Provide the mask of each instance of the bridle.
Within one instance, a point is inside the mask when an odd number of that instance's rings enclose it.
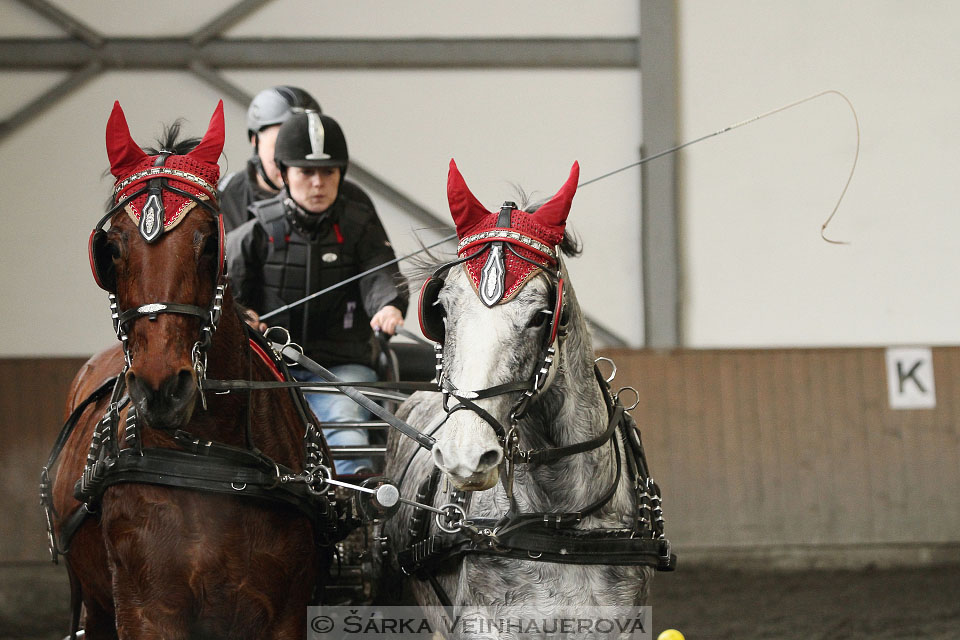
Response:
[[[531,237],[505,226],[465,237],[458,246],[460,257],[437,268],[421,287],[419,314],[422,333],[434,341],[437,385],[443,399],[442,406],[448,416],[459,410],[470,410],[490,425],[495,432],[507,457],[516,445],[516,424],[526,413],[533,398],[544,390],[556,372],[555,363],[560,346],[567,333],[568,314],[559,248],[548,246]],[[527,379],[505,383],[478,390],[467,390],[459,388],[444,371],[443,353],[445,338],[445,325],[438,297],[445,283],[444,276],[454,267],[486,255],[488,263],[501,262],[506,253],[537,268],[530,277],[542,272],[551,282],[552,309],[539,312],[551,315],[550,327],[540,348],[533,374]],[[509,414],[509,423],[507,427],[474,401],[508,394],[517,394]],[[500,218],[507,221],[516,204],[508,201],[501,208]],[[535,252],[544,262],[538,262],[523,255],[515,249],[515,245]],[[450,407],[450,397],[457,402]],[[472,254],[469,250],[479,246]]]
[[[222,313],[223,297],[226,288],[224,234],[222,217],[217,207],[217,189],[194,173],[163,166],[172,152],[163,150],[156,158],[151,168],[139,171],[117,182],[114,191],[115,203],[98,222],[91,233],[88,243],[89,260],[96,283],[108,293],[114,331],[123,346],[125,366],[124,374],[132,365],[128,339],[129,326],[143,316],[153,321],[161,314],[175,314],[196,317],[201,321],[199,335],[191,350],[191,359],[201,391],[201,402],[206,409],[206,400],[201,387],[207,368],[207,354]],[[120,310],[116,294],[117,284],[115,270],[104,225],[118,212],[135,199],[146,194],[147,198],[140,216],[138,229],[145,242],[152,244],[162,236],[164,229],[164,208],[162,194],[164,190],[188,199],[210,212],[217,221],[217,271],[213,296],[207,307],[168,301],[147,303],[131,309]],[[169,183],[170,178],[197,188],[201,195],[174,186]]]

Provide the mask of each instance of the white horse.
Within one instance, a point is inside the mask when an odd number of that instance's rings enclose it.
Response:
[[[575,163],[566,184],[553,198],[532,212],[521,211],[508,201],[498,213],[487,211],[469,191],[455,164],[451,162],[447,194],[460,239],[458,259],[438,268],[421,290],[420,316],[425,335],[437,341],[439,393],[418,392],[401,407],[398,416],[437,439],[431,451],[402,436],[391,433],[386,474],[397,481],[404,499],[432,505],[444,515],[405,504],[379,531],[384,573],[417,575],[411,586],[419,604],[482,608],[493,616],[540,617],[591,607],[634,607],[645,603],[654,569],[672,569],[669,544],[663,535],[658,489],[649,477],[637,429],[596,370],[592,344],[574,292],[562,270],[561,249],[570,255],[578,250],[563,232],[580,171]]]

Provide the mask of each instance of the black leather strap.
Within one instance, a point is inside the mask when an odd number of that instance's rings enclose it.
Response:
[[[610,440],[614,434],[624,415],[624,409],[621,404],[616,404],[610,416],[608,425],[604,433],[585,441],[561,447],[532,450],[525,453],[526,462],[537,464],[548,464],[567,456],[581,453],[598,448]]]
[[[498,537],[494,544],[472,541],[464,535],[454,537],[434,535],[398,553],[398,561],[403,570],[420,578],[427,578],[437,572],[448,562],[466,555],[485,555],[531,561],[567,564],[633,566],[652,566],[661,571],[673,571],[676,565],[676,557],[666,539],[634,538],[629,531],[584,532],[573,530],[563,532],[527,531]],[[479,526],[484,527],[484,522],[475,522]]]
[[[313,521],[317,520],[326,509],[317,509],[317,502],[327,503],[325,496],[315,496],[309,493],[303,484],[281,484],[275,473],[268,473],[259,468],[241,466],[232,460],[221,461],[214,457],[204,457],[199,461],[197,455],[172,449],[153,448],[144,450],[142,455],[126,451],[117,458],[115,466],[110,470],[104,483],[104,488],[125,483],[139,483],[198,490],[283,503],[297,508]],[[290,471],[280,466],[281,473]]]
[[[63,426],[51,451],[44,469],[48,470],[52,468],[62,450],[74,429],[80,417],[87,407],[96,402],[106,395],[109,391],[113,390],[118,380],[118,375],[107,379],[86,398],[74,408]]]
[[[406,436],[414,440],[422,447],[431,450],[436,442],[434,438],[425,434],[398,418],[388,411],[368,398],[348,384],[340,380],[331,372],[293,348],[274,345],[282,354],[296,362],[311,372],[322,377],[325,381],[338,383],[335,387],[374,415],[383,420]]]
[[[122,312],[119,316],[118,323],[121,327],[134,320],[146,316],[154,319],[158,314],[169,313],[194,316],[203,320],[208,318],[211,310],[192,305],[165,302],[163,303],[152,303]]]
[[[385,381],[363,382],[352,382],[284,381],[216,380],[205,379],[202,383],[204,390],[217,391],[249,390],[285,388],[307,388],[311,387],[326,388],[338,388],[346,386],[358,388],[381,389],[401,391],[436,391],[436,384],[429,382],[397,382]]]

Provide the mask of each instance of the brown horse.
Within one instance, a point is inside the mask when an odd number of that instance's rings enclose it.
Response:
[[[264,381],[276,379],[276,364],[254,347],[222,274],[222,230],[216,208],[217,161],[223,146],[223,118],[221,102],[202,141],[175,142],[176,124],[158,153],[140,149],[131,138],[122,112],[116,104],[107,129],[107,147],[117,184],[108,232],[96,230],[91,240],[91,259],[98,283],[115,295],[115,326],[122,343],[91,358],[74,378],[65,410],[68,416],[107,379],[117,375],[130,400],[119,403],[118,420],[110,426],[118,460],[150,459],[131,450],[175,452],[200,459],[198,470],[219,461],[217,449],[241,460],[264,460],[264,466],[296,474],[305,468],[303,409],[288,389],[273,389],[215,394],[197,390],[201,378]],[[306,634],[305,609],[329,566],[331,549],[316,545],[318,522],[291,504],[248,495],[240,482],[198,488],[136,474],[106,483],[108,487],[86,507],[75,496],[75,485],[83,473],[94,436],[113,399],[107,394],[84,408],[62,450],[52,487],[54,532],[63,549],[74,595],[83,598],[86,638],[303,638]],[[68,541],[62,539],[69,519],[82,508],[92,511]],[[135,411],[136,444],[124,439],[129,412]],[[216,307],[222,294],[222,316]]]

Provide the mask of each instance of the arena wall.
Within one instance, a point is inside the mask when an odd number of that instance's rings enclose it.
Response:
[[[888,405],[884,349],[689,350],[666,352],[628,350],[606,351],[619,365],[613,388],[632,386],[640,391],[639,405],[632,412],[641,427],[652,473],[662,488],[668,535],[682,557],[691,562],[822,565],[877,563],[910,564],[960,560],[960,426],[960,347],[933,348],[937,407],[923,410],[892,410]],[[42,560],[47,556],[36,482],[62,420],[62,406],[69,382],[83,359],[0,359],[0,469],[4,490],[0,496],[0,563]]]

